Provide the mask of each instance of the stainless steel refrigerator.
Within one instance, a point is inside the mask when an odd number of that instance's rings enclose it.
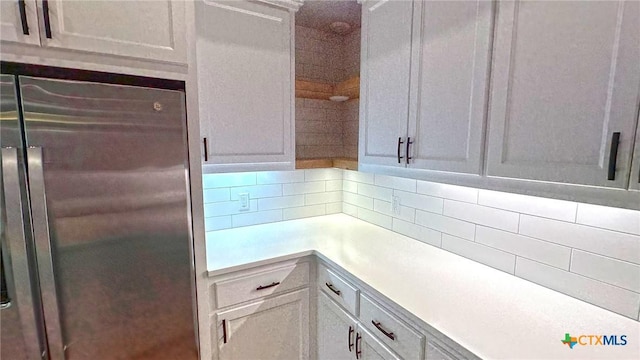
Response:
[[[184,91],[19,75],[2,74],[0,121],[2,157],[1,177],[2,307],[0,313],[1,359],[197,359],[193,262],[188,178],[185,97]]]

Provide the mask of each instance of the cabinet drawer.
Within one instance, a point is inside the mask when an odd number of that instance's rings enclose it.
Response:
[[[365,296],[360,295],[360,318],[364,326],[369,329],[374,334],[386,345],[406,360],[421,359],[424,347],[424,336],[413,329],[388,311]]]
[[[309,263],[301,263],[283,267],[266,270],[261,272],[249,274],[232,279],[219,281],[214,283],[215,296],[217,308],[222,308],[231,305],[266,296],[273,294],[279,293],[309,284]]]
[[[357,315],[359,290],[351,285],[340,276],[322,265],[318,265],[318,286],[335,301],[345,308],[354,315]]]

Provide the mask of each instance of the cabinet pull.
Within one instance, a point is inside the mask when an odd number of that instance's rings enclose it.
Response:
[[[332,284],[326,283],[324,284],[334,293],[339,296],[341,296],[341,292],[340,290],[336,290],[333,286]]]
[[[227,338],[226,323],[226,319],[224,319],[222,320],[223,336],[223,343],[227,344]]]
[[[18,0],[18,4],[21,21],[22,29],[24,35],[29,35],[29,31],[27,19],[26,14],[26,5],[24,0]]]
[[[280,282],[274,282],[268,285],[262,286],[258,286],[256,289],[257,291],[262,290],[276,286],[280,284]]]
[[[608,175],[607,180],[615,180],[615,176],[617,159],[618,150],[620,137],[620,132],[613,132],[612,137],[609,158]]]
[[[46,38],[51,39],[52,39],[52,35],[49,10],[49,5],[48,0],[42,0],[43,16],[45,31]]]
[[[206,136],[203,140],[204,146],[204,161],[207,162],[208,160],[208,144]]]
[[[356,353],[356,359],[360,359],[361,351],[361,341],[362,337],[359,332],[356,335],[355,347]]]
[[[397,151],[397,160],[399,164],[401,163],[401,159],[405,158],[400,155],[401,149],[401,144],[404,144],[403,140],[402,142],[402,137],[400,137],[398,138]]]
[[[412,158],[410,155],[410,145],[413,144],[410,137],[407,138],[406,151],[406,164],[409,164]]]
[[[354,330],[352,326],[349,326],[348,344],[348,348],[351,353],[354,345],[353,342],[353,334]]]
[[[388,332],[382,328],[380,322],[375,322],[377,321],[372,320],[372,324],[381,332],[390,339],[393,340],[395,340],[395,336],[393,332]]]

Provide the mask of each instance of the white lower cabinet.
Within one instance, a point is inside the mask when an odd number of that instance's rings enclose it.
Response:
[[[213,360],[293,360],[304,359],[327,360],[441,360],[472,359],[476,357],[426,324],[415,325],[421,322],[395,304],[381,300],[379,295],[366,284],[324,262],[305,257],[224,274],[213,277],[210,284],[210,319]],[[310,339],[311,334],[315,334],[315,339]]]
[[[309,289],[303,289],[291,293],[233,308],[218,313],[216,320],[220,327],[218,334],[218,359],[223,360],[254,359],[292,360],[309,358]]]

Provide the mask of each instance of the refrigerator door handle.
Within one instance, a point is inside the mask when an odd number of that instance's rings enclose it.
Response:
[[[32,207],[31,211],[40,283],[49,350],[50,360],[60,360],[65,359],[60,318],[54,273],[52,250],[49,228],[44,180],[42,147],[28,147],[27,152],[27,159],[29,179],[29,193]]]
[[[17,149],[12,147],[1,148],[4,198],[6,213],[6,242],[3,246],[3,264],[7,283],[12,307],[16,307],[19,314],[29,358],[40,358],[41,352],[34,310],[33,291],[31,287],[31,279],[32,275],[29,267],[23,213],[24,205],[22,201],[20,184]]]

